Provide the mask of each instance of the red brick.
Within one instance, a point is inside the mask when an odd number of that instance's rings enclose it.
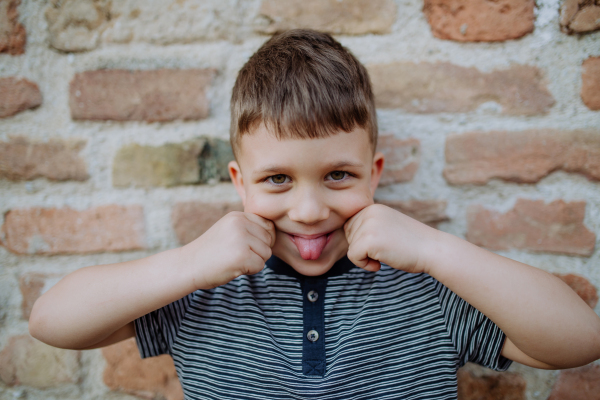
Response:
[[[9,117],[25,110],[34,108],[42,104],[42,96],[37,84],[25,79],[20,79],[13,77],[0,78],[0,118]]]
[[[561,6],[560,15],[560,22],[561,30],[565,33],[572,34],[589,32],[600,29],[600,0],[564,0]]]
[[[172,212],[172,221],[175,232],[179,241],[183,245],[189,243],[201,235],[226,214],[232,211],[243,211],[243,207],[241,203],[215,203],[193,202],[182,202],[175,205]]]
[[[380,185],[387,185],[397,183],[406,182],[412,180],[419,166],[420,154],[420,142],[417,138],[401,139],[389,134],[387,135],[380,135],[378,139],[377,150],[385,155],[385,163],[383,172],[380,181]]]
[[[552,391],[548,400],[596,400],[600,399],[600,365],[591,365],[561,371],[559,376],[552,389]]]
[[[19,14],[17,9],[21,2],[20,0],[5,0],[0,2],[0,53],[7,53],[13,55],[23,54],[25,49],[26,39],[26,32],[24,26],[19,23]]]
[[[35,208],[10,210],[5,215],[5,220],[2,230],[4,237],[4,246],[12,252],[19,254],[48,254],[89,253],[95,252],[135,250],[144,248],[144,218],[142,206],[134,206],[107,205],[81,211],[68,208]]]
[[[585,256],[589,256],[593,253],[596,235],[583,224],[586,202],[582,201],[566,202],[562,200],[557,200],[547,204],[542,200],[537,201],[524,199],[518,199],[514,208],[505,214],[486,209],[479,205],[469,206],[468,211],[468,230],[466,236],[467,240],[477,245],[496,250],[521,249],[530,251]]]
[[[61,278],[63,276],[56,274],[49,274],[37,273],[27,273],[19,277],[19,286],[22,297],[21,309],[22,311],[22,318],[28,320],[35,301]]]
[[[457,374],[458,382],[458,400],[495,400],[499,399],[506,400],[526,400],[526,382],[524,378],[517,374],[508,372],[482,375],[478,375],[460,368]]]
[[[271,34],[277,31],[299,28],[309,28],[336,34],[346,34],[357,35],[371,33],[389,33],[396,18],[396,4],[391,0],[347,0],[343,1],[335,0],[263,0],[260,10],[260,15],[264,18],[265,24],[256,28],[262,32]]]
[[[158,398],[169,400],[183,400],[183,393],[171,356],[165,355],[141,360],[134,338],[110,346],[103,348],[102,353],[106,361],[106,365],[103,375],[104,384],[112,390],[122,392],[149,399]]]
[[[396,201],[375,199],[375,202],[381,204],[385,205],[403,213],[421,222],[433,227],[437,227],[437,224],[441,222],[448,221],[449,219],[445,212],[447,205],[447,201],[435,200],[422,200]]]
[[[572,274],[559,274],[555,273],[555,275],[565,282],[569,286],[593,309],[596,305],[598,301],[598,294],[596,288],[584,277]]]
[[[412,113],[467,112],[474,111],[483,104],[493,102],[497,104],[501,114],[512,115],[537,115],[547,113],[555,101],[547,88],[546,81],[542,73],[536,66],[519,65],[503,70],[498,70],[485,73],[473,67],[463,67],[446,62],[428,63],[396,62],[398,63],[372,65],[368,66],[378,108],[399,108]]]
[[[433,34],[436,38],[466,42],[485,42],[502,41],[519,38],[534,31],[534,0],[505,0],[483,1],[445,0],[425,0],[423,10],[428,19]]]
[[[590,57],[583,62],[582,67],[582,81],[581,96],[582,100],[587,107],[592,110],[600,110],[600,57]],[[600,15],[598,17],[600,21]]]
[[[209,103],[205,93],[216,72],[211,69],[191,69],[185,70],[161,69],[147,71],[107,70],[88,71],[76,74],[70,85],[70,97],[69,102],[72,118],[76,120],[104,120],[162,122],[180,119],[185,120],[197,120],[208,117],[209,111]]]
[[[84,181],[89,178],[84,160],[79,155],[80,150],[85,146],[85,141],[52,139],[47,142],[33,142],[24,137],[12,137],[9,142],[0,142],[0,177],[15,181],[24,180],[30,180],[41,177],[59,181],[70,180]]]
[[[0,354],[0,379],[9,386],[24,385],[40,389],[56,387],[68,384],[74,384],[78,382],[81,368],[79,360],[81,352],[51,347],[26,335],[10,337],[7,344]]]
[[[510,132],[506,131],[475,132],[448,135],[445,150],[446,166],[442,174],[450,184],[473,184],[482,185],[495,178],[521,183],[536,183],[555,170],[581,174],[591,180],[600,181],[600,131],[586,130],[562,131],[545,129]]]

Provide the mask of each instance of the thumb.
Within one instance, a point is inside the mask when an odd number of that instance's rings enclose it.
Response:
[[[363,267],[362,268],[368,271],[375,272],[380,270],[381,266],[380,262],[376,260],[369,258],[368,257],[366,265]]]

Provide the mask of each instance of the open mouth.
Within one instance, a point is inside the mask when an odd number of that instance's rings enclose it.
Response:
[[[301,256],[305,260],[315,260],[319,258],[323,251],[326,245],[330,242],[333,231],[328,233],[319,235],[295,235],[287,233],[291,240],[296,246]]]

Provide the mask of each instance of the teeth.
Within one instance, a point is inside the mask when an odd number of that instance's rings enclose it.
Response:
[[[319,258],[324,248],[327,243],[327,235],[325,235],[312,239],[306,239],[301,237],[295,236],[294,241],[299,251],[302,258],[306,260],[315,260]]]

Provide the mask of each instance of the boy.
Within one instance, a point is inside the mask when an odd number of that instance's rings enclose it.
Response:
[[[456,369],[469,360],[497,370],[506,370],[513,360],[537,368],[566,368],[586,364],[600,357],[600,319],[566,284],[548,273],[498,255],[420,223],[390,208],[373,204],[373,196],[383,168],[383,156],[375,152],[377,129],[374,103],[367,72],[353,56],[329,35],[307,30],[295,30],[274,36],[253,55],[240,72],[232,95],[231,141],[237,161],[229,164],[231,178],[244,204],[244,212],[230,213],[190,244],[136,261],[84,268],[67,276],[37,301],[30,318],[31,335],[53,346],[76,349],[99,348],[135,335],[142,358],[167,353],[173,357],[186,398],[311,398],[328,399],[367,398],[456,399]]]

